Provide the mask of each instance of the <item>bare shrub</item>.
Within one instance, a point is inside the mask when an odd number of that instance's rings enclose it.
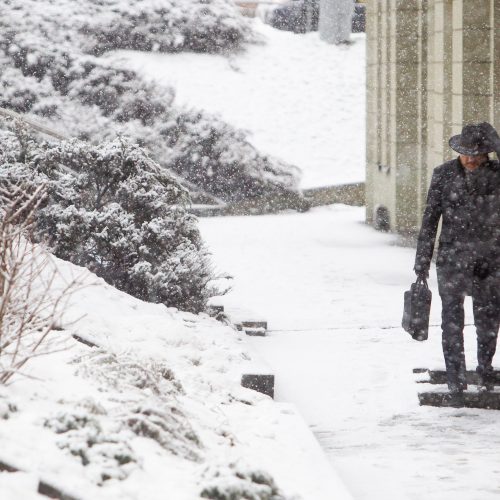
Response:
[[[4,180],[0,185],[0,384],[7,384],[15,374],[19,374],[26,363],[32,358],[55,351],[57,347],[50,334],[58,325],[64,302],[77,287],[77,280],[66,283],[54,293],[55,281],[59,274],[50,254],[33,243],[29,236],[35,213],[45,196],[45,185],[29,191],[21,185],[15,185]]]

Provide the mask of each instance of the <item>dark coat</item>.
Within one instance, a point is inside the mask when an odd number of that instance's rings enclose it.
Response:
[[[500,249],[499,225],[500,195],[500,162],[490,160],[481,166],[471,177],[467,183],[465,169],[457,158],[438,167],[434,170],[418,240],[415,264],[415,270],[428,272],[433,252],[439,221],[442,217],[442,223],[437,260],[438,279],[440,294],[444,289],[444,284],[453,281],[453,288],[457,287],[469,294],[473,278],[483,279],[494,274],[498,268]]]

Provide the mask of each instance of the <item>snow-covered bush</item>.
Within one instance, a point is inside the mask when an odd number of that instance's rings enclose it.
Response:
[[[172,148],[172,160],[169,167],[197,186],[202,186],[208,192],[227,201],[239,201],[243,199],[259,197],[269,193],[282,194],[296,192],[297,170],[273,158],[260,154],[248,142],[242,132],[214,117],[210,117],[200,112],[186,112],[176,117],[175,121],[165,124],[161,132],[168,146]]]
[[[198,448],[201,444],[197,435],[190,427],[185,416],[179,413],[178,408],[173,404],[163,404],[159,406],[152,405],[146,406],[139,406],[133,409],[131,414],[127,416],[126,424],[136,435],[149,438],[155,441],[163,448],[176,455],[180,455],[191,460],[198,461],[200,457]]]
[[[137,120],[144,124],[150,124],[159,117],[164,115],[167,109],[171,107],[174,97],[172,88],[160,89],[152,84],[147,84],[139,78],[133,71],[114,68],[104,64],[98,64],[94,61],[88,61],[82,60],[77,68],[73,67],[70,76],[71,82],[68,86],[68,96],[86,105],[97,105],[105,116],[111,116],[118,122]]]
[[[113,394],[113,404],[118,405],[109,411],[120,411],[115,420],[122,429],[130,430],[135,435],[151,439],[173,454],[194,461],[200,461],[202,445],[201,441],[192,427],[177,398],[183,393],[181,386],[170,369],[157,361],[140,359],[130,354],[116,354],[97,349],[89,354],[75,359],[78,374],[90,379],[99,386],[100,392]]]
[[[10,169],[16,169],[16,164],[20,161],[21,153],[21,141],[25,139],[21,138],[21,133],[17,134],[9,130],[0,128],[0,165],[2,165],[2,183],[6,183],[9,176],[7,173],[12,173]],[[5,197],[1,204],[6,204]],[[14,175],[16,179],[18,175]]]
[[[56,47],[49,57],[41,44],[33,43],[32,39],[15,34],[6,47],[15,68],[6,67],[1,73],[1,84],[5,90],[0,101],[2,106],[21,112],[30,111],[34,103],[40,98],[51,96],[56,92],[86,106],[97,106],[104,116],[111,116],[118,121],[126,121],[137,119],[144,123],[149,123],[173,105],[174,93],[170,87],[161,88],[145,82],[133,71],[114,67],[93,57],[79,56]],[[20,101],[24,95],[26,99],[22,107]]]
[[[248,142],[244,133],[205,113],[181,109],[174,104],[174,89],[145,82],[136,72],[109,63],[90,54],[116,48],[135,48],[141,50],[189,50],[218,51],[233,48],[251,38],[247,22],[238,14],[229,0],[144,0],[126,3],[115,0],[87,0],[69,3],[65,0],[51,0],[43,3],[32,0],[10,0],[3,8],[0,25],[0,106],[43,117],[45,124],[68,135],[97,143],[123,134],[149,150],[152,157],[164,168],[189,181],[197,189],[227,201],[236,201],[268,195],[297,198],[298,170],[273,158],[261,154]]]
[[[214,500],[286,500],[286,497],[281,494],[273,478],[267,472],[256,470],[249,470],[243,469],[234,464],[228,466],[217,470],[211,473],[213,477],[209,480],[209,484],[202,489],[200,497]]]
[[[46,418],[44,422],[44,426],[59,435],[57,444],[60,449],[65,450],[82,462],[80,463],[89,469],[89,474],[96,484],[102,484],[109,479],[124,480],[138,465],[138,460],[135,454],[127,442],[129,436],[121,431],[120,426],[110,422],[106,410],[90,400],[84,400],[75,405],[63,405],[59,412]]]
[[[115,354],[101,349],[93,349],[88,353],[74,358],[72,363],[76,368],[76,374],[82,377],[98,390],[99,400],[88,398],[75,401],[62,400],[59,409],[46,417],[43,425],[58,435],[57,446],[74,457],[86,468],[88,476],[99,486],[109,479],[124,480],[135,469],[141,465],[134,450],[132,441],[137,436],[152,440],[169,453],[194,462],[201,461],[202,445],[183,410],[182,405],[177,398],[182,392],[182,388],[172,372],[164,363],[126,353]]]
[[[206,251],[198,231],[196,218],[186,212],[185,207],[189,200],[188,192],[163,169],[148,157],[145,151],[124,138],[95,146],[77,141],[64,142],[56,145],[31,143],[21,132],[18,153],[23,152],[23,162],[6,165],[6,171],[15,179],[27,184],[45,182],[48,187],[48,201],[38,210],[34,235],[40,241],[44,241],[58,257],[88,268],[114,286],[141,299],[195,312],[203,311],[208,298],[217,292],[209,285],[213,277]],[[7,141],[3,154],[5,159],[15,156],[14,144]]]
[[[2,74],[0,85],[0,107],[9,108],[19,113],[25,113],[31,110],[40,97],[40,90],[36,80],[32,77],[28,77],[24,78],[22,74],[18,69],[12,68],[5,68]]]
[[[138,389],[146,391],[156,396],[175,396],[184,393],[182,386],[175,376],[172,370],[163,362],[148,359],[139,361],[136,357],[130,355],[109,353],[103,350],[95,350],[91,355],[74,359],[74,362],[78,367],[78,373],[83,376],[97,378],[102,387],[123,393],[132,390]]]
[[[81,29],[88,35],[86,49],[90,53],[98,54],[115,49],[129,49],[147,51],[176,52],[180,51],[213,52],[231,51],[239,48],[253,37],[248,21],[238,13],[232,0],[137,0],[133,2],[123,2],[119,0],[90,0],[94,7],[98,9],[99,15],[88,19]]]

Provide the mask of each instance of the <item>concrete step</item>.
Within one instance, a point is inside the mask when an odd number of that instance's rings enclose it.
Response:
[[[442,370],[432,370],[424,368],[414,368],[413,373],[419,376],[419,380],[417,380],[418,383],[441,384],[446,384],[447,382],[446,371]],[[466,378],[467,384],[477,385],[478,381],[478,376],[477,372],[473,371],[466,371]],[[494,370],[492,374],[492,378],[491,380],[494,385],[500,385],[500,370]]]
[[[274,394],[275,378],[274,374],[268,373],[248,373],[242,375],[241,379],[241,383],[242,387],[248,388],[256,391],[266,395],[274,399]]]
[[[246,352],[250,357],[250,361],[246,363],[241,374],[241,385],[246,388],[251,389],[266,395],[274,399],[275,377],[274,373],[271,369],[248,341],[246,344]]]
[[[488,392],[464,391],[464,407],[469,408],[500,410],[500,392]],[[449,406],[447,399],[449,398],[449,394],[447,390],[435,391],[423,392],[418,394],[420,405],[428,406],[443,407]]]

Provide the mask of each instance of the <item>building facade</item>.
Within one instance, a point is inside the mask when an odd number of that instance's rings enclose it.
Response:
[[[464,124],[486,121],[500,127],[500,0],[369,0],[367,5],[367,156],[366,197],[366,220],[377,227],[405,234],[415,233],[419,228],[427,191],[433,168],[456,155],[448,146],[449,137],[460,132]]]

